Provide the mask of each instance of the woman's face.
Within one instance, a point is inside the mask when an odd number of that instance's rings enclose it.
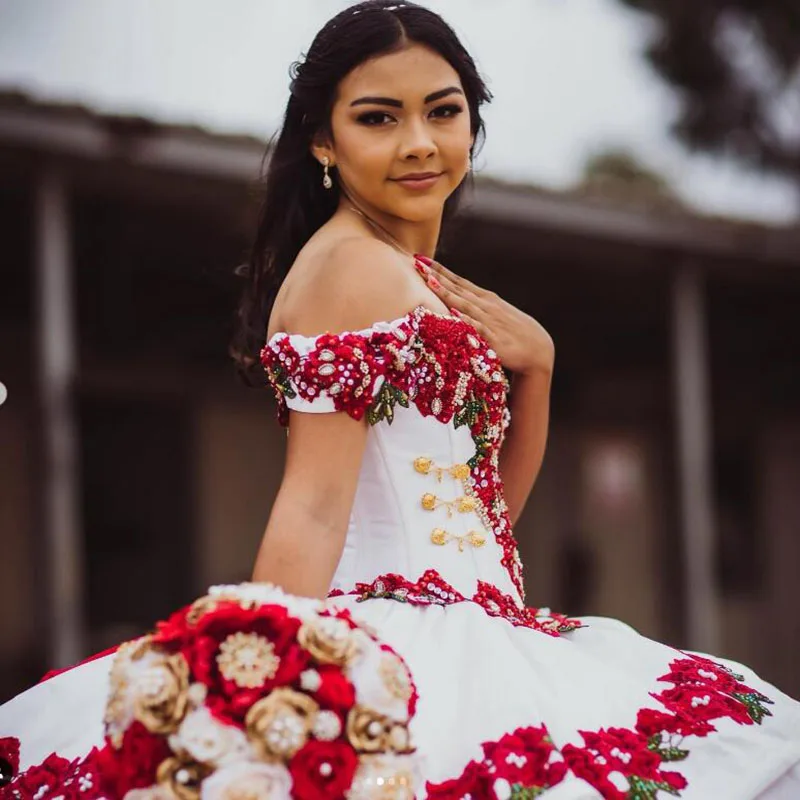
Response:
[[[340,83],[332,114],[333,141],[325,148],[314,147],[317,159],[327,154],[338,173],[337,178],[351,196],[368,209],[410,222],[420,222],[441,216],[445,200],[461,183],[469,168],[469,157],[472,140],[469,109],[458,74],[446,60],[425,46],[413,44],[401,51],[372,59],[355,68]]]

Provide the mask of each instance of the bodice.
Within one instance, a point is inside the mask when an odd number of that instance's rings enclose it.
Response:
[[[521,566],[504,497],[497,459],[511,418],[507,401],[509,385],[498,356],[468,321],[419,306],[398,319],[378,322],[365,329],[312,336],[279,332],[269,338],[260,357],[277,398],[279,423],[289,427],[289,410],[313,413],[344,411],[356,419],[366,418],[369,428],[344,548],[332,585],[333,593],[347,592],[388,575],[412,582],[427,572],[445,580],[436,591],[469,597],[487,586],[521,607],[523,595]]]

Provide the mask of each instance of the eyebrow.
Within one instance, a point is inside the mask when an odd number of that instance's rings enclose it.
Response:
[[[370,96],[359,98],[350,103],[351,107],[366,104],[384,105],[399,108],[403,107],[402,101],[393,98],[385,97]],[[456,86],[452,86],[432,93],[424,98],[424,103],[428,104],[437,100],[455,93],[463,95],[463,91]]]

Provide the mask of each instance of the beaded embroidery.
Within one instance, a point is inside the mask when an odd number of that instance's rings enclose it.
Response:
[[[503,593],[496,586],[480,581],[474,595],[469,599],[448,584],[436,570],[429,569],[414,583],[398,574],[388,573],[380,576],[370,583],[357,582],[352,590],[334,589],[329,594],[330,598],[346,595],[356,595],[358,602],[374,599],[389,599],[417,606],[442,605],[469,602],[479,605],[490,617],[501,617],[516,626],[526,627],[556,637],[586,626],[577,619],[553,613],[548,609],[522,607],[509,595]]]
[[[272,336],[261,351],[261,361],[277,399],[279,424],[289,426],[289,399],[299,397],[310,402],[325,396],[336,410],[343,410],[356,419],[366,418],[369,425],[393,421],[396,405],[408,407],[411,401],[423,416],[434,416],[439,422],[468,427],[476,450],[467,463],[471,473],[464,483],[464,492],[476,501],[475,511],[486,529],[493,532],[504,553],[501,560],[520,596],[524,600],[522,569],[499,474],[499,454],[510,420],[507,398],[509,384],[497,354],[467,321],[418,305],[404,317],[359,331],[299,338],[310,343],[310,350],[301,354],[292,343],[292,335],[280,332]]]

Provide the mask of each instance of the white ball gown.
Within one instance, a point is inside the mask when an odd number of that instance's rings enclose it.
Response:
[[[521,566],[503,494],[497,459],[510,419],[507,402],[509,387],[496,354],[467,321],[419,305],[405,316],[360,330],[307,336],[280,332],[268,339],[261,358],[277,398],[279,423],[289,425],[289,409],[315,414],[342,410],[370,425],[345,544],[327,602],[348,609],[407,659],[420,695],[411,733],[424,765],[418,796],[441,800],[542,797],[546,800],[644,800],[677,797],[687,800],[787,800],[800,797],[800,704],[741,665],[675,649],[644,637],[620,621],[595,617],[571,618],[524,606]],[[75,760],[103,741],[103,718],[111,657],[105,655],[42,682],[0,707],[0,752],[18,745],[19,771],[41,763],[53,753]]]

